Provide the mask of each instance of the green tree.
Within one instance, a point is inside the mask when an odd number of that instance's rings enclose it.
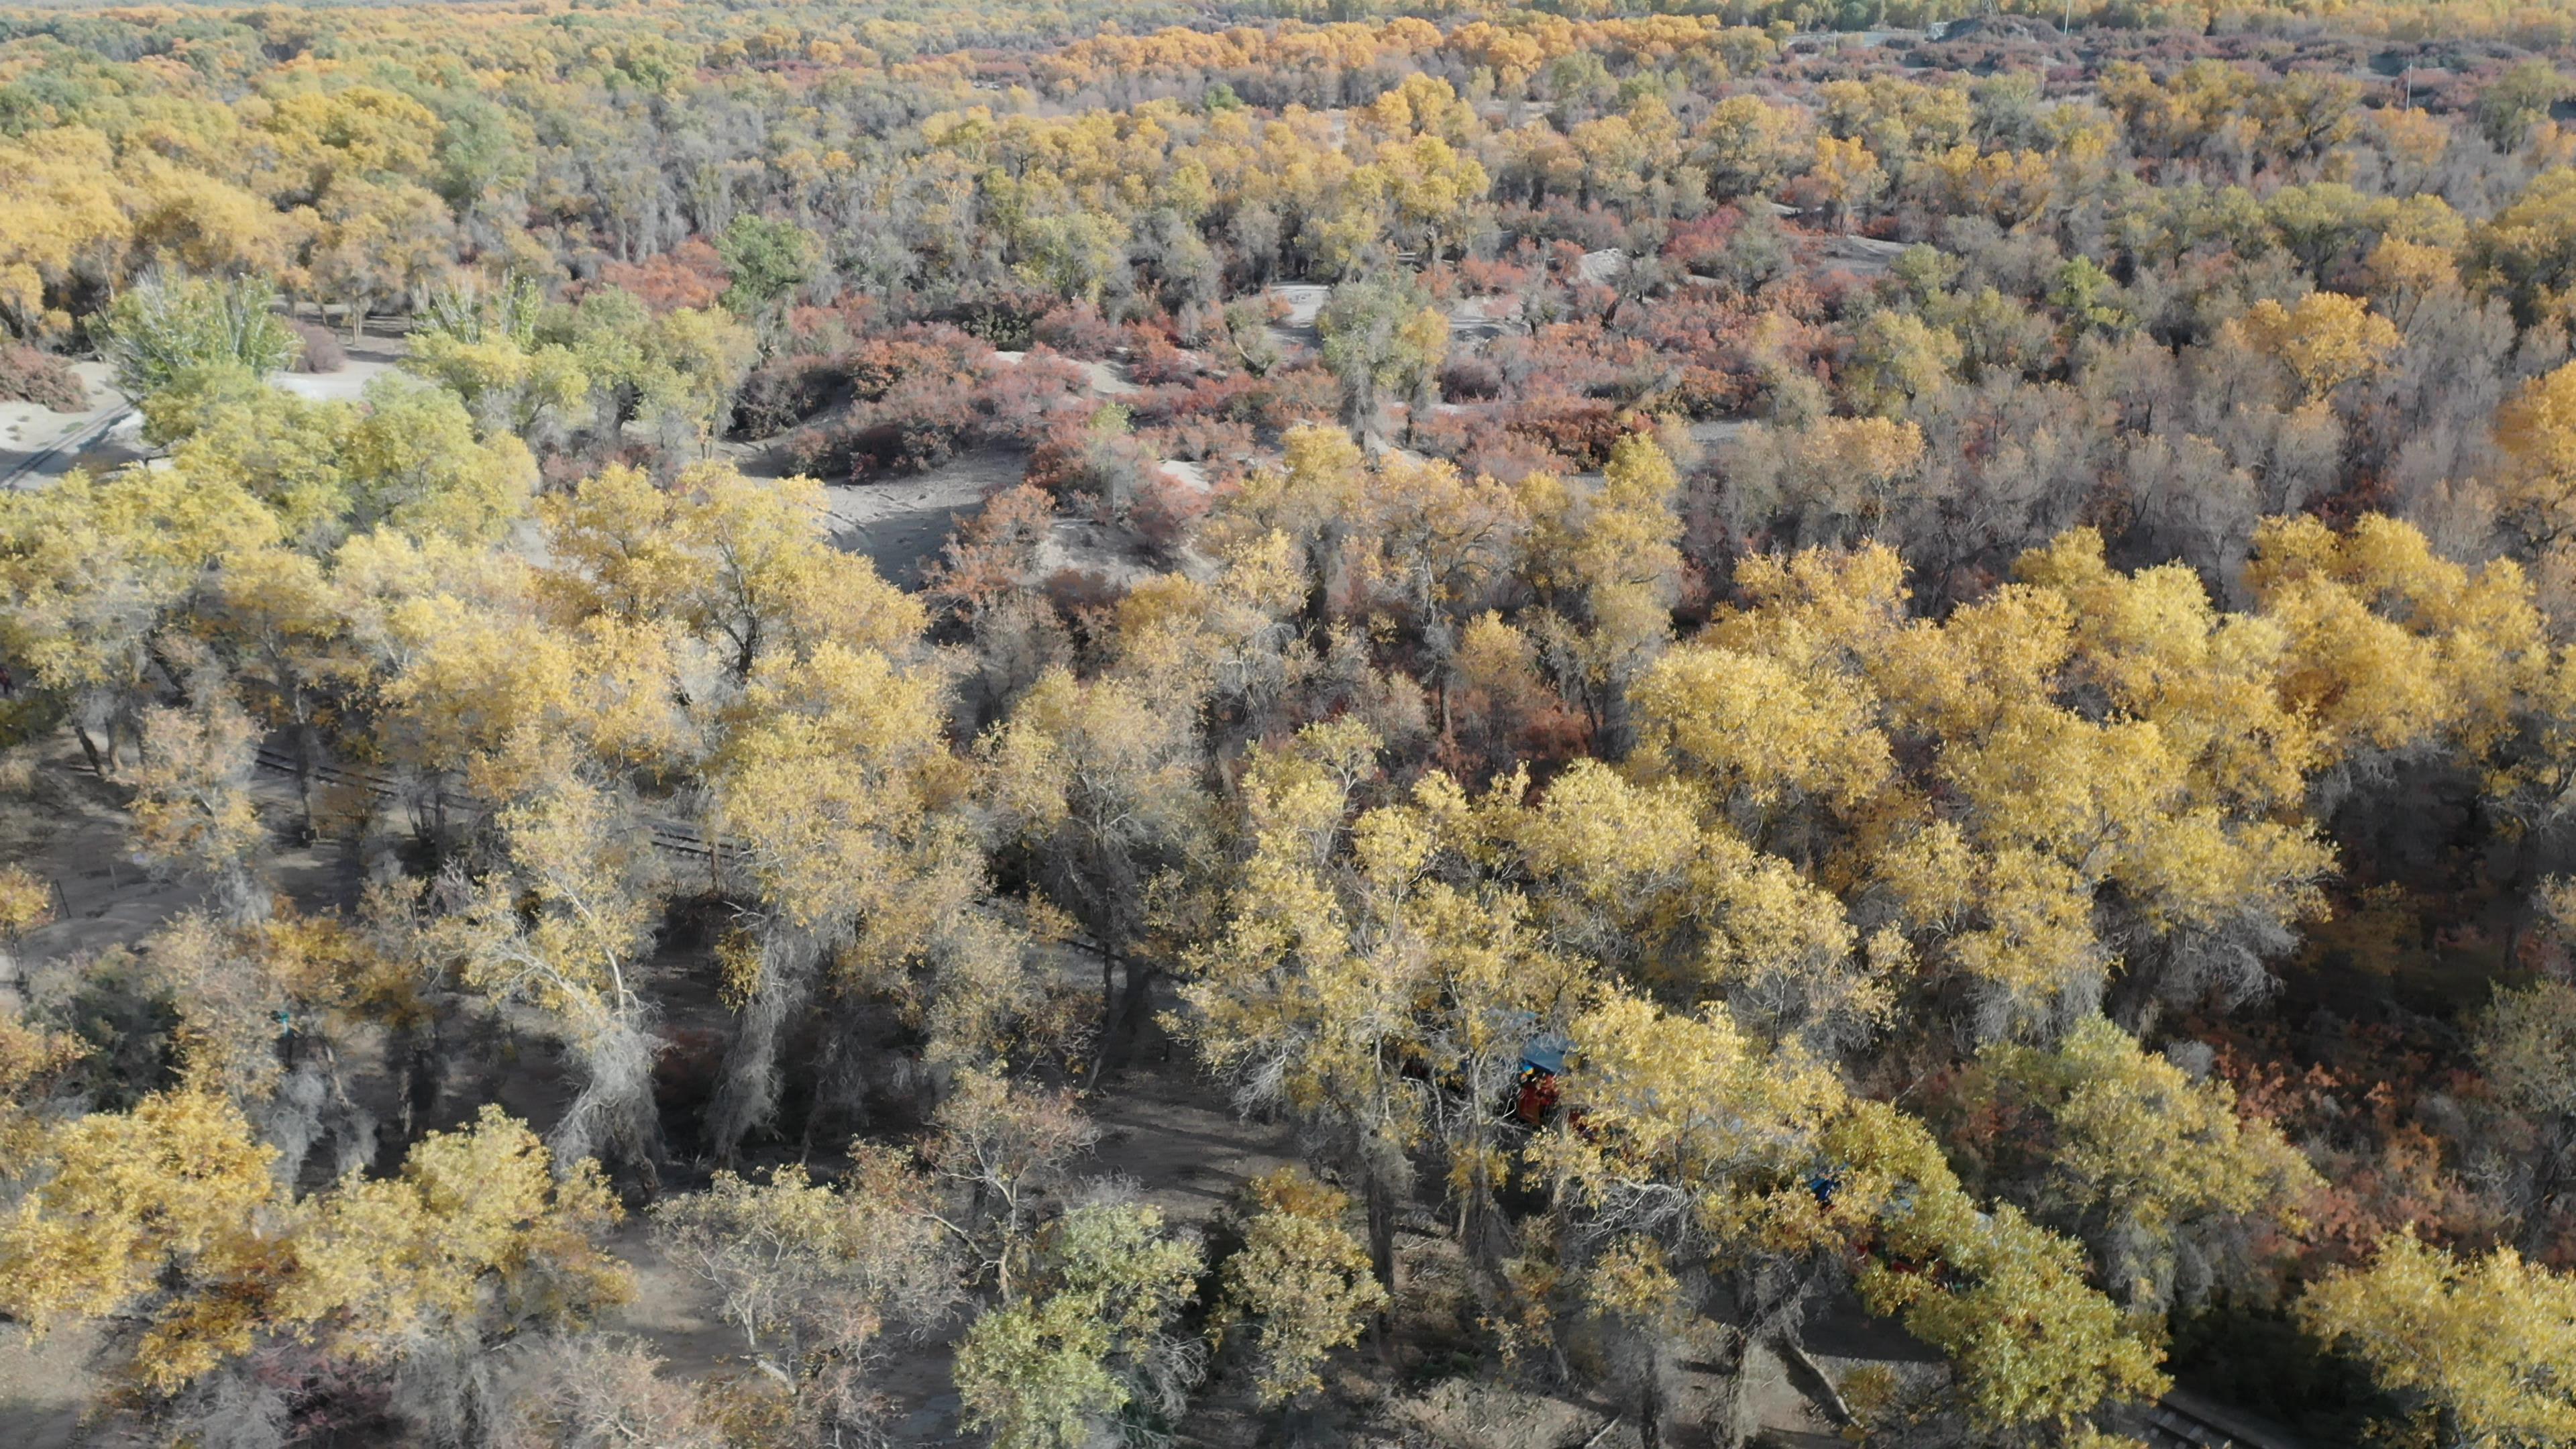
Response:
[[[2477,1061],[2502,1106],[2521,1120],[2524,1131],[2510,1153],[2520,1167],[2509,1187],[2524,1226],[2525,1247],[2536,1250],[2547,1240],[2552,1219],[2566,1210],[2576,1189],[2576,988],[2546,978],[2524,987],[2500,989],[2492,1003],[2476,1018],[2471,1042]]]
[[[735,217],[717,241],[717,249],[732,279],[723,304],[738,316],[760,316],[768,314],[813,277],[822,259],[821,239],[795,223],[747,214]]]
[[[968,1211],[947,1225],[962,1244],[977,1254],[977,1274],[990,1273],[1001,1301],[1009,1305],[1030,1290],[1027,1260],[1031,1250],[1028,1236],[1044,1194],[1065,1184],[1072,1163],[1098,1140],[1097,1128],[1078,1109],[1071,1093],[1055,1093],[980,1067],[962,1071],[934,1116],[935,1135],[927,1152],[933,1172],[965,1191]]]
[[[2058,267],[2047,300],[2061,311],[2070,336],[2079,337],[2100,333],[2121,335],[2135,325],[2135,319],[2120,303],[2121,292],[2115,280],[2088,257],[2077,256]]]
[[[1616,443],[1597,491],[1581,491],[1550,474],[1532,474],[1520,491],[1531,525],[1523,574],[1539,595],[1541,611],[1530,627],[1561,690],[1590,717],[1604,752],[1614,758],[1624,750],[1629,688],[1672,639],[1671,609],[1681,586],[1679,476],[1668,454],[1650,437],[1633,433]]]
[[[1195,1239],[1166,1234],[1159,1209],[1123,1204],[1076,1207],[1047,1228],[1039,1239],[1037,1278],[1032,1293],[979,1316],[957,1351],[954,1371],[966,1426],[989,1434],[996,1449],[1081,1449],[1114,1424],[1169,1430],[1202,1372],[1198,1346],[1169,1334],[1173,1318],[1192,1301],[1202,1261]]]
[[[503,1000],[527,1003],[549,1016],[580,1066],[580,1085],[553,1132],[553,1155],[566,1167],[604,1151],[656,1181],[663,1142],[650,1069],[661,1044],[654,1030],[654,1007],[637,978],[667,886],[650,835],[629,804],[558,757],[528,762],[523,795],[500,813],[497,823],[508,854],[477,881],[453,871],[439,885],[450,911],[430,924],[426,946],[456,966],[464,982]]]
[[[272,842],[251,790],[257,740],[253,724],[217,678],[200,672],[189,708],[152,707],[144,713],[141,752],[120,780],[132,790],[133,836],[137,854],[153,869],[207,886],[221,911],[235,920],[250,921],[265,915],[271,903],[261,871]]]
[[[2473,110],[2479,130],[2498,151],[2510,153],[2521,149],[2534,126],[2548,117],[2551,107],[2569,94],[2569,83],[2546,58],[2531,55],[2503,72],[2480,90]]]
[[[1058,667],[1041,676],[984,742],[985,788],[996,809],[996,824],[1026,857],[1030,874],[1046,896],[1080,923],[1102,966],[1100,1061],[1107,1063],[1121,1034],[1142,1027],[1163,959],[1150,931],[1149,908],[1154,896],[1210,869],[1217,848],[1216,829],[1202,784],[1203,752],[1184,701],[1156,698],[1134,681],[1113,677],[1085,681]],[[1124,973],[1123,1007],[1112,977]]]
[[[237,370],[259,378],[289,365],[300,351],[300,342],[275,313],[278,299],[274,286],[256,277],[222,281],[154,275],[126,291],[92,327],[102,353],[110,363],[115,387],[136,400],[167,390],[196,370]]]
[[[1869,315],[1858,330],[1844,384],[1856,410],[1888,416],[1901,416],[1909,406],[1947,390],[1963,358],[1961,341],[1948,330],[1928,325],[1920,315],[1885,308]]]
[[[1307,726],[1292,745],[1256,756],[1243,786],[1250,853],[1229,888],[1223,928],[1191,958],[1183,1022],[1211,1069],[1234,1083],[1239,1105],[1282,1109],[1305,1130],[1313,1151],[1338,1163],[1363,1200],[1372,1268],[1382,1285],[1394,1287],[1395,1213],[1416,1172],[1415,1152],[1428,1143],[1440,1147],[1462,1207],[1459,1231],[1479,1269],[1492,1267],[1490,1204],[1508,1170],[1489,1114],[1458,1109],[1404,1064],[1414,1061],[1476,1103],[1508,1090],[1530,1023],[1561,1021],[1581,991],[1572,964],[1550,952],[1514,891],[1475,880],[1471,865],[1484,848],[1464,795],[1444,776],[1427,776],[1410,801],[1360,811],[1357,790],[1373,776],[1380,742],[1356,719]]]
[[[1420,411],[1436,398],[1437,377],[1449,343],[1448,321],[1408,275],[1382,274],[1337,285],[1316,317],[1325,363],[1342,384],[1345,421],[1355,437],[1364,437],[1379,425],[1382,402],[1391,394],[1409,402],[1408,435]]]
[[[2109,1021],[2093,1017],[2054,1048],[1994,1047],[1983,1057],[1991,1106],[2016,1127],[1996,1145],[1987,1186],[2016,1198],[2040,1221],[2083,1240],[2094,1255],[2098,1279],[2130,1306],[2159,1308],[2195,1297],[2222,1278],[2242,1293],[2256,1288],[2256,1264],[2229,1261],[2232,1248],[2250,1234],[2242,1224],[2267,1216],[2295,1228],[2303,1199],[2324,1186],[2301,1153],[2266,1122],[2240,1119],[2233,1092],[2223,1081],[2194,1082],[2173,1062],[2147,1052]]]

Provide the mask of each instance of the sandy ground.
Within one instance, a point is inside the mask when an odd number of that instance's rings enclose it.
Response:
[[[1313,326],[1322,307],[1329,298],[1331,287],[1319,284],[1274,284],[1266,289],[1267,294],[1287,303],[1287,315],[1279,320],[1289,328],[1309,328]]]
[[[64,1449],[79,1442],[80,1419],[97,1386],[87,1364],[97,1345],[97,1334],[87,1329],[65,1330],[33,1342],[21,1326],[0,1327],[0,1441],[16,1449]]]
[[[905,588],[918,587],[957,525],[977,512],[990,496],[1018,484],[1026,473],[1027,451],[1007,445],[990,445],[968,451],[932,470],[875,482],[829,486],[826,492],[838,547],[868,556],[883,577]],[[1159,568],[1126,531],[1083,518],[1059,518],[1052,538],[1040,548],[1040,572],[1047,575],[1068,568],[1096,572],[1122,583],[1134,583]],[[1140,390],[1115,363],[1079,362],[1096,397],[1132,396]],[[751,476],[778,476],[782,465],[775,449],[755,444],[734,450],[744,471]],[[1193,462],[1169,461],[1162,468],[1184,485],[1205,492],[1211,487],[1205,469]],[[997,351],[996,358],[1013,365],[1025,354]]]
[[[1448,313],[1454,344],[1470,345],[1479,340],[1495,336],[1519,326],[1524,300],[1516,295],[1506,296],[1473,296],[1457,298],[1451,305]]]
[[[1274,284],[1266,289],[1266,295],[1286,303],[1285,315],[1269,324],[1266,331],[1270,341],[1287,357],[1321,347],[1316,319],[1331,290],[1328,286],[1313,284]]]
[[[1848,235],[1828,235],[1819,237],[1799,237],[1794,245],[1807,270],[1820,275],[1843,270],[1864,279],[1887,275],[1895,259],[1909,249],[1905,243]]]
[[[135,864],[128,841],[129,817],[91,771],[67,730],[39,749],[21,789],[0,789],[0,859],[29,868],[54,888],[58,918],[21,936],[13,952],[22,963],[55,960],[137,943],[168,918],[199,904],[198,891],[155,878]],[[332,908],[353,900],[354,872],[338,847],[301,845],[286,830],[296,810],[291,783],[264,775],[256,788],[274,829],[271,877],[277,888],[310,908]]]
[[[69,470],[80,455],[94,447],[99,436],[131,414],[126,400],[107,385],[107,365],[92,361],[72,364],[72,371],[88,388],[90,407],[77,413],[59,413],[25,402],[0,402],[0,485],[15,487],[36,486]]]
[[[358,401],[369,384],[397,367],[405,347],[404,339],[371,337],[355,344],[345,344],[348,360],[340,370],[329,373],[280,373],[271,378],[276,386],[311,400]]]
[[[1303,331],[1310,334],[1332,288],[1321,284],[1275,284],[1267,288],[1265,294],[1286,303],[1286,314],[1275,324],[1291,336]],[[1521,305],[1519,297],[1461,297],[1451,304],[1449,315],[1453,329],[1490,329],[1516,319]],[[1585,259],[1586,280],[1605,280],[1624,268],[1625,256],[1615,251],[1590,254]]]
[[[882,576],[907,589],[920,585],[924,565],[935,559],[957,523],[973,515],[990,495],[1018,484],[1025,473],[1026,453],[1014,448],[994,446],[966,452],[943,466],[920,474],[874,483],[832,486],[825,490],[838,547],[868,556]]]
[[[1114,364],[1103,361],[1085,361],[1078,364],[1090,379],[1090,389],[1096,396],[1115,397],[1132,395],[1141,390],[1128,380]]]
[[[1616,248],[1584,253],[1578,265],[1578,273],[1582,281],[1595,285],[1607,284],[1622,274],[1627,269],[1629,258]]]

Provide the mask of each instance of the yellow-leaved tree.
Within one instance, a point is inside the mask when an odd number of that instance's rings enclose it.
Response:
[[[922,977],[947,953],[1001,951],[1016,961],[1017,945],[973,926],[974,907],[986,889],[982,859],[964,823],[949,808],[968,791],[962,762],[947,749],[937,676],[928,669],[907,669],[877,650],[826,641],[801,658],[783,657],[756,673],[713,762],[714,824],[726,835],[726,868],[738,872],[761,904],[730,956],[728,992],[741,1015],[712,1122],[718,1150],[729,1155],[748,1132],[767,1123],[776,1106],[778,1040],[792,1017],[809,1003],[827,961],[836,994],[848,1001],[870,992],[890,993],[916,1011],[925,999]]]
[[[1571,1027],[1577,1049],[1565,1088],[1569,1125],[1542,1135],[1531,1156],[1557,1179],[1569,1214],[1566,1268],[1588,1284],[1587,1303],[1627,1345],[1629,1391],[1642,1422],[1664,1415],[1668,1364],[1719,1302],[1729,1306],[1724,1351],[1738,1357],[1754,1341],[1796,1352],[1797,1311],[1817,1280],[1804,1266],[1858,1254],[1857,1289],[1871,1310],[1896,1317],[1954,1361],[1956,1405],[1988,1431],[2080,1423],[2109,1405],[2160,1392],[2165,1384],[2145,1328],[2090,1285],[2081,1246],[2032,1223],[2009,1204],[1983,1209],[1965,1192],[1923,1124],[1890,1106],[1850,1096],[1832,1073],[1793,1049],[1766,1048],[1718,1008],[1684,1017],[1626,992],[1609,995]]]
[[[1494,1265],[1492,1203],[1509,1170],[1489,1104],[1508,1088],[1530,1035],[1564,1020],[1583,990],[1579,973],[1529,926],[1519,894],[1456,869],[1478,837],[1466,798],[1443,776],[1428,777],[1413,799],[1367,809],[1360,788],[1375,776],[1378,741],[1363,725],[1347,719],[1307,727],[1293,743],[1258,755],[1244,783],[1246,856],[1230,884],[1220,933],[1190,958],[1178,1020],[1245,1108],[1284,1111],[1357,1187],[1366,1216],[1370,1259],[1380,1283],[1393,1287],[1396,1206],[1414,1178],[1416,1147],[1436,1143],[1461,1205],[1460,1234],[1480,1269]]]
[[[1222,1264],[1223,1287],[1210,1328],[1220,1344],[1249,1335],[1258,1399],[1267,1408],[1289,1403],[1321,1389],[1320,1367],[1333,1350],[1355,1344],[1368,1321],[1388,1304],[1386,1291],[1371,1274],[1367,1250],[1343,1223],[1350,1206],[1348,1195],[1290,1167],[1257,1178],[1247,1187],[1250,1211],[1243,1225],[1243,1245]]]
[[[220,1096],[184,1091],[147,1098],[129,1113],[96,1113],[47,1126],[31,1147],[32,1187],[0,1226],[0,1306],[40,1333],[80,1320],[116,1319],[130,1330],[112,1337],[111,1366],[124,1386],[160,1402],[218,1376],[248,1373],[244,1360],[262,1344],[300,1338],[364,1372],[406,1376],[447,1433],[471,1410],[467,1389],[486,1354],[520,1334],[580,1327],[631,1292],[627,1271],[597,1241],[619,1212],[590,1163],[572,1164],[559,1181],[533,1132],[490,1106],[467,1129],[421,1138],[393,1179],[352,1172],[327,1191],[296,1202],[272,1175],[272,1150],[253,1141],[248,1122]]]
[[[661,855],[631,800],[584,777],[556,751],[527,769],[531,785],[495,817],[503,853],[479,873],[452,866],[432,887],[422,946],[454,967],[467,984],[503,1000],[525,1003],[547,1014],[580,1068],[580,1087],[554,1128],[551,1145],[558,1166],[570,1173],[601,1153],[655,1181],[662,1154],[661,1126],[650,1070],[661,1043],[654,1029],[656,1010],[637,975],[651,947],[667,885]]]
[[[1617,442],[1597,492],[1584,492],[1547,473],[1532,474],[1520,487],[1521,504],[1530,521],[1523,572],[1542,605],[1526,626],[1539,644],[1542,659],[1566,696],[1588,714],[1605,755],[1624,754],[1629,688],[1670,642],[1682,567],[1677,501],[1678,475],[1669,455],[1650,437],[1634,433]]]
[[[2576,1281],[2502,1248],[2467,1260],[2404,1233],[2385,1238],[2369,1267],[2339,1270],[2310,1287],[2298,1304],[2298,1316],[2311,1333],[2368,1366],[2374,1379],[2405,1406],[2411,1422],[2403,1427],[2430,1442],[2448,1445],[2531,1446],[2564,1443],[2576,1434]]]

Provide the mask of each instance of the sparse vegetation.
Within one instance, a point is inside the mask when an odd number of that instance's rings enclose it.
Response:
[[[2576,9],[2440,3],[2237,7],[1547,7],[670,3],[0,11],[0,402],[88,414],[74,358],[132,399],[22,441],[0,527],[0,1421],[35,1391],[101,1443],[804,1448],[967,1438],[1016,1449],[1210,1442],[1737,1445],[1793,1429],[1908,1449],[2128,1445],[2175,1384],[2338,1444],[2564,1445],[2576,1335],[2576,251]]]

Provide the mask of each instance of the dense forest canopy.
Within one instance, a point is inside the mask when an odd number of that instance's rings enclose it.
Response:
[[[778,1446],[1176,1444],[2158,1446],[2201,1440],[2516,1449],[2576,1443],[2576,6],[1724,0],[1681,6],[573,3],[0,9],[0,1426],[58,1443]]]

